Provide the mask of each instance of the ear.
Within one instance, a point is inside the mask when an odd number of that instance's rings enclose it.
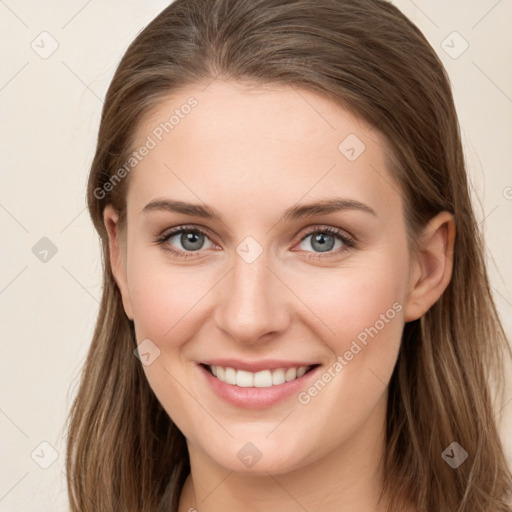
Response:
[[[110,263],[116,283],[120,291],[125,312],[129,319],[133,321],[133,316],[130,297],[127,284],[126,261],[126,242],[120,234],[118,225],[119,215],[112,205],[108,204],[105,208],[103,214],[104,223],[108,234],[109,242],[109,249]]]
[[[445,211],[432,218],[421,235],[419,242],[420,248],[419,252],[412,255],[408,297],[406,301],[404,317],[405,323],[422,317],[440,297],[448,285],[452,276],[454,244],[456,230],[453,215]]]

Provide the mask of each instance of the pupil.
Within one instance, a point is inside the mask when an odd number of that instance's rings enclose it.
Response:
[[[325,252],[331,250],[333,247],[334,242],[334,238],[332,236],[323,234],[317,234],[313,239],[313,247],[315,243],[321,244],[316,248],[321,252]],[[327,243],[326,241],[327,238]]]
[[[189,250],[199,250],[202,244],[202,240],[203,235],[200,233],[188,232],[190,233],[183,233],[181,237],[181,242],[184,247]],[[201,243],[197,244],[198,239]]]

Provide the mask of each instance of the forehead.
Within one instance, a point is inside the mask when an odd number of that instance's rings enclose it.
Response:
[[[151,146],[130,177],[128,200],[140,211],[146,203],[158,196],[170,195],[197,202],[198,200],[226,205],[238,199],[253,207],[276,205],[288,206],[298,201],[341,194],[371,204],[374,209],[401,208],[401,196],[386,167],[387,144],[383,135],[359,118],[327,99],[311,92],[288,86],[250,86],[238,83],[214,81],[208,87],[192,85],[174,93],[158,105],[137,128],[135,150],[145,144]]]

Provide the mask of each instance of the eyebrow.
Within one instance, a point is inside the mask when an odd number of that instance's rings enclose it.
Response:
[[[288,220],[294,220],[306,217],[337,212],[345,210],[356,210],[371,214],[377,218],[376,212],[369,206],[359,201],[346,198],[329,198],[298,206],[294,206],[287,209],[280,218],[278,223]],[[164,211],[180,213],[223,222],[221,214],[216,210],[210,206],[190,203],[165,198],[167,199],[156,199],[148,203],[143,209],[141,213],[148,213],[154,211]]]

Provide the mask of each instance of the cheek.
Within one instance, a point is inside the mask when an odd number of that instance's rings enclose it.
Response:
[[[325,333],[321,341],[333,351],[333,357],[342,356],[348,351],[347,357],[350,361],[357,359],[359,364],[383,366],[392,366],[400,343],[403,326],[403,313],[407,283],[407,253],[387,250],[375,251],[375,253],[360,264],[354,262],[323,274],[316,273],[308,277],[307,272],[294,281],[301,283],[298,294],[314,313],[323,326],[317,329]]]
[[[149,385],[164,408],[181,431],[190,433],[194,431],[194,418],[201,414],[200,409],[196,409],[196,403],[190,400],[190,395],[183,391],[183,383],[189,382],[191,368],[187,356],[187,342],[197,334],[197,317],[204,303],[201,299],[212,285],[207,282],[204,277],[189,268],[168,265],[159,258],[155,258],[147,251],[141,250],[132,252],[128,267],[128,284],[134,317],[135,332],[138,344],[147,338],[157,347],[158,355],[150,364],[142,366]]]
[[[382,251],[360,265],[352,264],[329,274],[320,287],[311,280],[302,281],[301,293],[306,294],[309,289],[309,296],[304,300],[333,333],[322,327],[321,332],[326,333],[321,339],[322,343],[330,349],[332,354],[326,368],[315,382],[298,396],[299,404],[305,405],[302,412],[306,426],[313,411],[324,438],[336,443],[357,431],[360,426],[383,397],[396,363],[403,329],[403,315],[407,267],[406,258],[398,253]],[[304,435],[310,435],[305,428]]]
[[[166,264],[165,259],[160,255],[156,254],[154,249],[148,250],[134,248],[128,263],[128,285],[138,341],[145,338],[153,340],[158,344],[164,341],[169,347],[180,344],[182,340],[187,340],[187,328],[191,327],[189,320],[201,310],[201,300],[214,284],[211,274],[207,274],[201,270],[199,266],[188,268],[184,266]]]
[[[396,315],[403,308],[399,283],[388,273],[376,275],[366,272],[364,278],[362,275],[360,280],[354,275],[346,283],[345,293],[337,300],[339,315],[334,329],[346,334],[351,339],[357,338],[364,343],[365,335],[373,326],[380,332]]]

